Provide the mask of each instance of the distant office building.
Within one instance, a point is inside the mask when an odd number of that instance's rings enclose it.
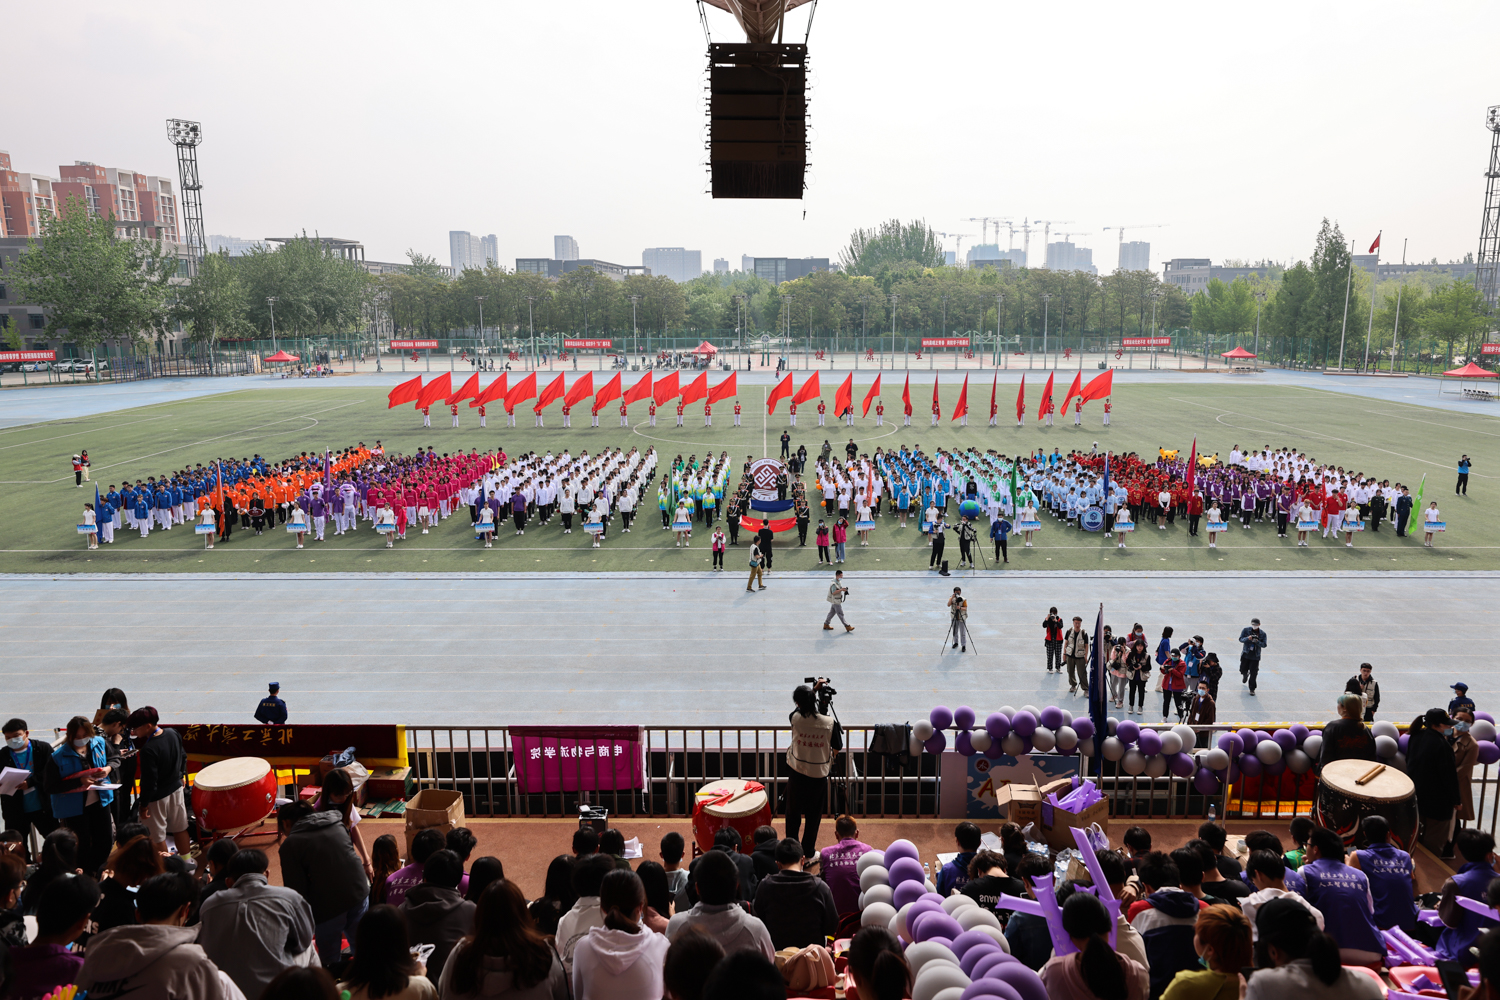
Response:
[[[956,251],[944,251],[945,265],[951,267],[956,266]]]
[[[1150,271],[1150,243],[1145,241],[1131,241],[1120,244],[1117,268],[1124,271]]]
[[[740,270],[746,273],[754,273],[755,263],[755,257],[748,255],[742,255]]]
[[[679,247],[649,248],[642,251],[642,266],[648,269],[650,274],[668,277],[677,282],[682,283],[696,278],[702,275],[701,258],[701,251],[684,249]]]
[[[1068,241],[1061,241],[1047,244],[1046,253],[1046,268],[1052,270],[1074,270],[1097,274],[1097,270],[1092,261],[1092,249],[1079,247]]]
[[[979,244],[972,247],[966,255],[966,261],[969,267],[991,267],[996,268],[1009,267],[1020,268],[1025,266],[1025,252],[1018,249],[1001,250],[997,244]]]
[[[727,259],[720,258],[716,258],[713,263],[714,274],[725,274],[729,272],[729,263]]]
[[[745,259],[751,263],[747,270],[752,270],[755,275],[775,285],[805,276],[816,271],[829,271],[830,263],[829,258],[779,258],[756,257]]]
[[[577,241],[572,236],[558,235],[554,237],[554,259],[564,261],[579,259],[579,249]]]
[[[1174,258],[1164,264],[1163,282],[1176,286],[1187,295],[1190,296],[1204,290],[1210,280],[1211,260],[1206,258]]]
[[[542,258],[516,258],[516,273],[538,273],[554,279],[583,267],[589,267],[600,273],[617,280],[622,280],[626,277],[636,275],[651,275],[651,270],[644,266],[621,265],[596,259],[572,259],[566,260]]]
[[[264,249],[265,245],[262,241],[222,235],[208,235],[208,253],[216,253],[225,252],[231,257],[238,257],[245,256],[258,249]]]
[[[464,269],[482,270],[487,266],[499,263],[498,252],[498,237],[494,234],[482,237],[473,236],[468,231],[450,231],[450,249],[451,265],[455,274],[461,274]]]

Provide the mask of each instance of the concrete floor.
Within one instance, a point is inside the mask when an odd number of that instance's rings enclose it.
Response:
[[[726,574],[519,574],[511,576],[295,575],[0,577],[0,639],[5,643],[0,711],[42,729],[92,711],[103,688],[122,686],[134,705],[154,704],[169,722],[247,722],[267,680],[279,680],[294,722],[376,721],[417,725],[498,725],[551,722],[757,726],[785,724],[792,689],[807,674],[829,675],[841,692],[836,704],[847,726],[918,719],[936,704],[970,704],[982,716],[1005,705],[1056,703],[1079,711],[1085,702],[1068,696],[1066,679],[1043,671],[1041,622],[1050,604],[1091,623],[1101,601],[1107,623],[1124,632],[1139,620],[1153,639],[1170,623],[1179,638],[1201,633],[1226,666],[1219,722],[1323,721],[1333,716],[1333,700],[1361,661],[1372,661],[1384,695],[1379,717],[1403,722],[1451,697],[1446,685],[1464,679],[1481,708],[1492,707],[1489,645],[1479,637],[1500,595],[1500,574],[1486,573],[1040,573],[1002,579],[944,579],[923,572],[849,573],[847,615],[856,632],[822,632],[827,577],[812,573],[774,574],[764,592],[748,594],[737,571]],[[1269,633],[1259,697],[1249,697],[1239,685],[1237,635],[1254,615]],[[964,657],[944,646],[946,598],[956,584],[971,598],[974,645]],[[1159,694],[1144,719],[1158,720]]]

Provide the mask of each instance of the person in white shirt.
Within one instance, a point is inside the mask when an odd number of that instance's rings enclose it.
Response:
[[[1018,523],[1035,523],[1039,519],[1037,510],[1029,496],[1024,502],[1017,519]],[[1022,531],[1024,541],[1024,547],[1033,547],[1033,540],[1035,529]]]
[[[601,908],[601,890],[605,877],[616,870],[612,856],[594,854],[579,858],[573,872],[573,889],[580,895],[573,907],[559,919],[555,940],[565,968],[571,976],[575,961],[575,949],[593,928],[604,926],[605,915]]]
[[[1288,898],[1300,903],[1313,915],[1318,929],[1323,930],[1324,922],[1322,913],[1302,896],[1285,888],[1285,863],[1280,855],[1270,850],[1252,851],[1246,863],[1246,874],[1253,882],[1257,891],[1240,901],[1241,910],[1250,922],[1252,929],[1252,941],[1257,940],[1256,913],[1259,908],[1274,899]]]
[[[1441,523],[1441,516],[1436,501],[1432,501],[1429,507],[1423,513],[1423,517],[1424,527],[1436,523]],[[1428,547],[1432,547],[1432,541],[1434,534],[1434,530],[1424,530],[1424,546]]]
[[[1216,548],[1216,541],[1218,533],[1213,527],[1222,521],[1222,513],[1216,502],[1207,510],[1206,515],[1208,525],[1207,529],[1209,544],[1209,548]]]
[[[603,881],[598,905],[603,915],[603,924],[590,929],[574,950],[572,968],[572,995],[578,1000],[642,1000],[664,996],[664,965],[669,944],[668,937],[645,928],[640,922],[646,901],[644,888],[639,877],[628,869],[609,872]]]
[[[1302,997],[1308,1000],[1378,1000],[1385,994],[1378,980],[1360,969],[1346,968],[1341,963],[1337,941],[1317,928],[1312,915],[1292,899],[1277,899],[1260,906],[1255,924],[1261,944],[1275,968],[1261,968],[1250,978],[1244,995],[1246,1000],[1283,1000],[1288,997]]]
[[[1171,510],[1171,496],[1170,492],[1162,489],[1157,498],[1158,505],[1157,512],[1158,527],[1162,530],[1166,530],[1166,520],[1168,512]]]

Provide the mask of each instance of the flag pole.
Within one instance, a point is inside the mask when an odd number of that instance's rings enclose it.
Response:
[[[1347,324],[1349,301],[1352,284],[1353,256],[1356,245],[1355,241],[1351,239],[1349,268],[1346,280],[1346,297],[1341,328],[1341,337],[1339,357],[1339,370],[1343,371],[1344,361],[1345,337]]]
[[[1372,280],[1370,312],[1362,371],[1368,372],[1370,344],[1373,327],[1373,319],[1375,308],[1376,291],[1378,284],[1378,276],[1380,235],[1383,235],[1383,230],[1377,235],[1376,246],[1376,267]]]

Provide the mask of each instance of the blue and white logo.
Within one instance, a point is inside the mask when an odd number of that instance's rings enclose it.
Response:
[[[1104,524],[1105,516],[1102,510],[1096,506],[1092,506],[1083,510],[1080,515],[1080,522],[1083,529],[1092,532],[1101,530]]]

